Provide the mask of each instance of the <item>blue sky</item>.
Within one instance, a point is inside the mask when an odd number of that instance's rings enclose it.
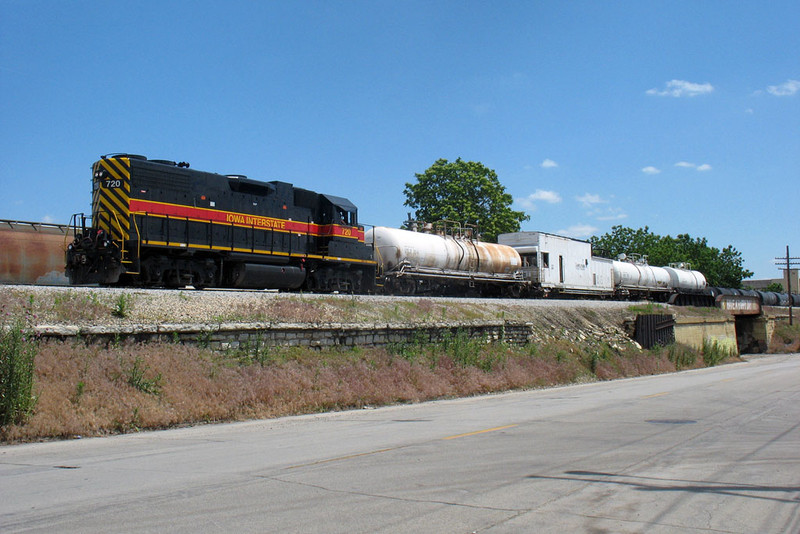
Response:
[[[800,257],[800,5],[795,1],[600,2],[414,1],[84,1],[0,0],[0,219],[67,222],[71,213],[90,210],[90,165],[103,153],[126,152],[191,163],[195,169],[291,182],[299,186],[352,199],[366,224],[396,226],[407,217],[402,187],[440,158],[479,161],[496,171],[501,182],[531,218],[522,228],[584,237],[605,233],[614,225],[649,228],[660,235],[687,233],[720,248],[733,244],[757,278],[779,276],[774,260],[788,246]]]

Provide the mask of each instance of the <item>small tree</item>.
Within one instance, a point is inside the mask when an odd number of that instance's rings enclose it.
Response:
[[[780,283],[774,282],[769,284],[765,287],[764,291],[768,292],[772,292],[783,293],[784,291],[783,285]]]
[[[530,219],[524,212],[511,210],[512,197],[500,183],[495,172],[478,162],[468,162],[458,158],[454,163],[442,158],[438,160],[422,174],[415,174],[417,183],[406,183],[404,193],[407,199],[404,204],[415,210],[415,218],[420,221],[431,222],[450,220],[477,226],[483,238],[488,241],[496,241],[497,235],[502,233],[519,231],[521,222]]]

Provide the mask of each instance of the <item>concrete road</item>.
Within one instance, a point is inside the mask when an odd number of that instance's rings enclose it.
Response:
[[[707,532],[766,533],[800,532],[800,355],[762,357],[746,363],[669,375],[423,404],[62,442],[0,447],[0,531],[7,531],[351,532]]]

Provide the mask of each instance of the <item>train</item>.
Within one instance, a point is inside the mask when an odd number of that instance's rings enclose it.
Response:
[[[66,250],[66,274],[72,284],[90,284],[177,288],[184,287],[267,288],[289,290],[368,292],[373,290],[375,266],[371,248],[364,244],[364,227],[358,223],[357,207],[345,198],[306,190],[281,181],[262,182],[240,174],[224,175],[191,169],[189,163],[149,159],[140,155],[115,154],[101,157],[92,167],[92,214],[73,214],[70,224],[75,237]]]
[[[498,235],[498,244],[480,241],[476,228],[450,221],[428,222],[408,220],[402,228],[375,226],[367,230],[358,220],[358,208],[346,198],[307,190],[282,181],[258,181],[239,174],[219,174],[191,169],[189,163],[148,159],[141,155],[113,154],[103,156],[92,165],[92,213],[73,215],[70,223],[72,242],[67,246],[65,274],[71,284],[97,284],[111,286],[271,289],[327,292],[532,298],[574,297],[620,299],[647,299],[682,305],[713,305],[717,296],[738,291],[709,287],[704,275],[683,262],[661,267],[649,265],[646,258],[634,255],[612,259],[594,256],[590,242],[542,232],[517,232]],[[765,305],[800,302],[800,296],[752,292]]]

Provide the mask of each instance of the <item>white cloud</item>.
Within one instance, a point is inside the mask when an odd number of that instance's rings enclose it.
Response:
[[[42,217],[42,221],[40,222],[47,223],[53,223],[55,222],[55,218],[53,216],[49,215],[44,215],[46,216]]]
[[[712,85],[708,82],[701,84],[680,80],[672,80],[667,82],[663,90],[659,90],[655,88],[647,90],[645,94],[657,96],[668,96],[677,98],[684,97],[691,97],[711,93],[714,89]]]
[[[554,168],[558,167],[558,163],[553,160],[549,159],[545,159],[541,164],[542,169],[543,168]]]
[[[584,206],[584,207],[589,208],[596,204],[602,203],[606,202],[599,195],[586,193],[582,196],[574,198]]]
[[[676,167],[690,168],[702,172],[711,170],[712,166],[709,164],[703,164],[699,165],[688,162],[682,161],[675,164]]]
[[[800,81],[791,79],[780,85],[770,86],[767,87],[767,92],[775,96],[792,96],[797,93],[800,89]]]
[[[660,170],[652,166],[648,166],[641,169],[645,174],[650,174],[652,175],[657,174],[661,172]]]
[[[550,203],[558,203],[562,201],[561,196],[557,192],[537,189],[533,194],[529,195],[528,199],[535,201],[542,201]]]
[[[567,228],[558,230],[556,233],[560,235],[563,235],[575,238],[584,238],[589,237],[595,234],[599,229],[591,225],[581,224],[577,224],[579,225],[574,225]]]
[[[535,209],[535,202],[545,202],[553,204],[562,202],[562,198],[557,192],[538,189],[527,197],[515,199],[520,205],[528,209]]]

